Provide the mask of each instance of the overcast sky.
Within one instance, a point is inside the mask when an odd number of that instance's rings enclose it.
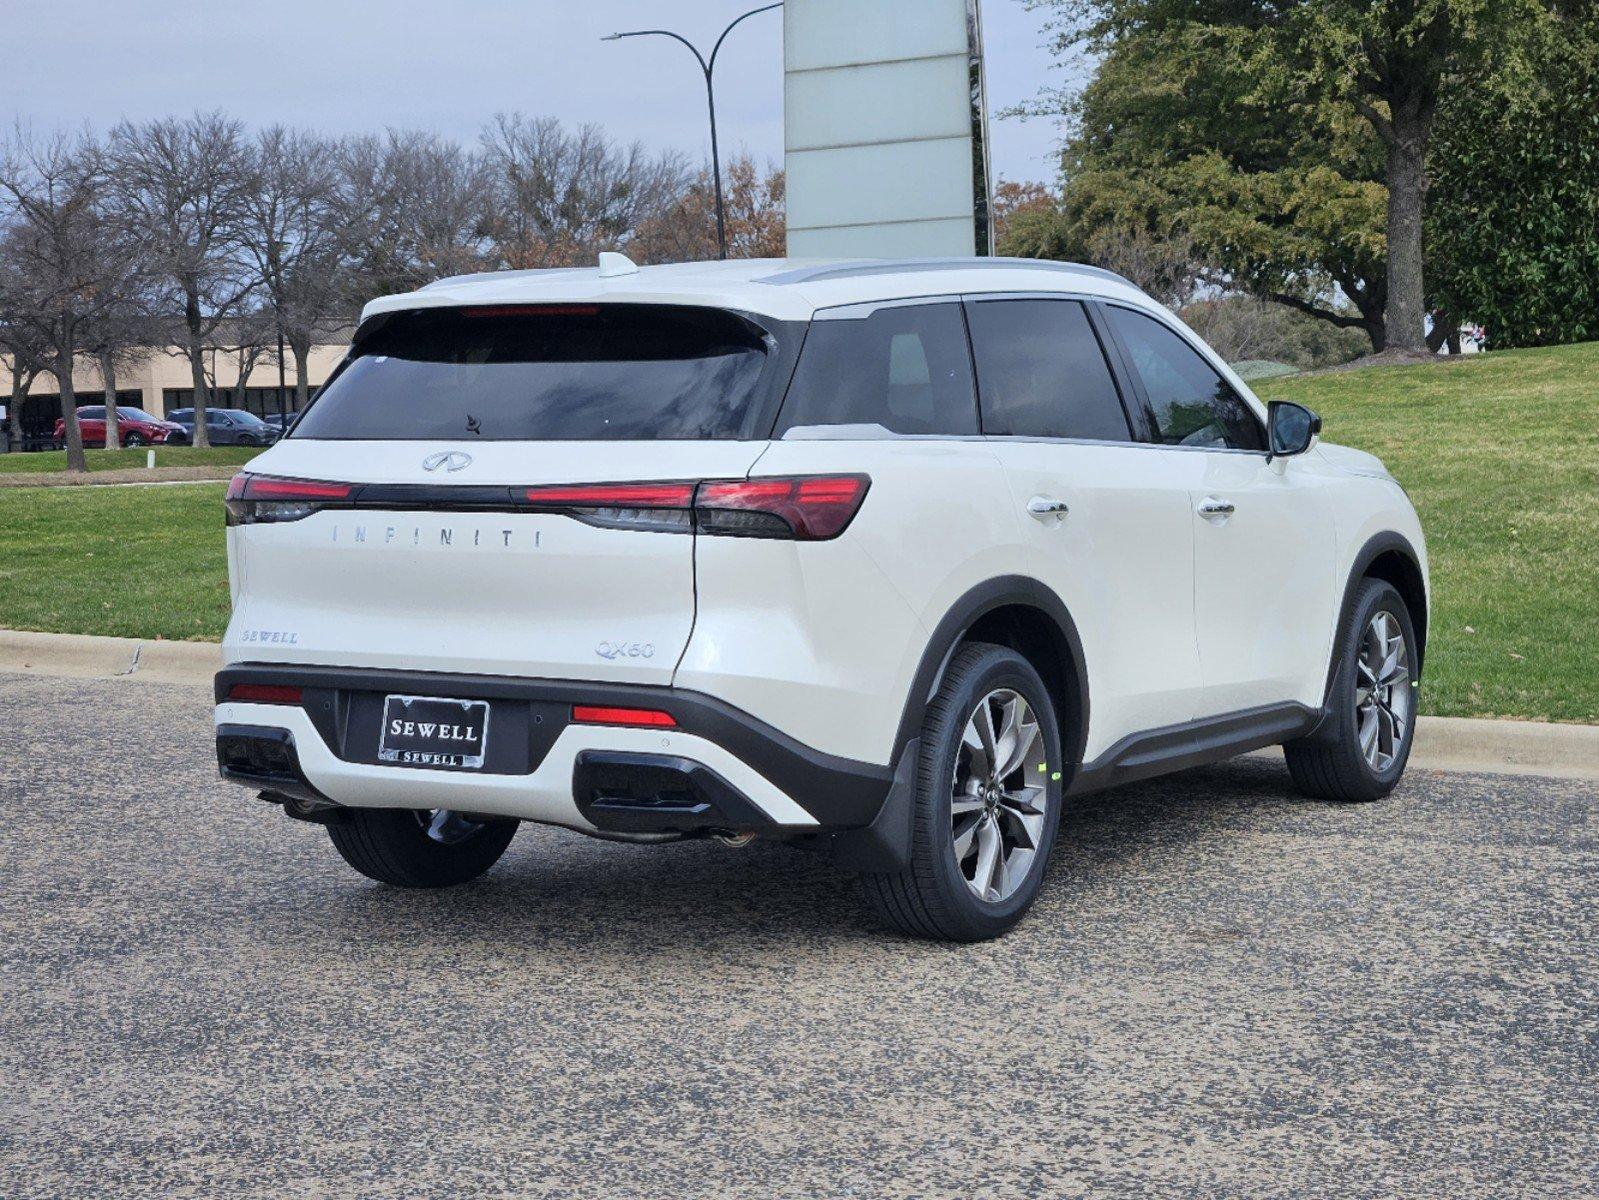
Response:
[[[615,137],[709,156],[701,78],[688,51],[663,38],[600,42],[603,34],[644,25],[674,29],[708,49],[725,23],[760,0],[253,0],[5,0],[0,42],[6,46],[0,113],[45,128],[89,124],[103,130],[118,121],[220,108],[254,125],[282,122],[333,132],[374,131],[388,125],[426,128],[469,141],[492,114],[505,109],[601,124]],[[781,13],[754,16],[731,35],[717,68],[718,118],[724,151],[742,149],[779,162],[782,154]],[[1017,0],[983,0],[989,96],[993,113],[1062,79],[1041,47],[1040,17]],[[1051,149],[1058,135],[1049,122],[993,119],[991,123],[994,173],[1006,179],[1053,179]]]

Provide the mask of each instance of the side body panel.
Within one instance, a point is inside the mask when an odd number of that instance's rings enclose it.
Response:
[[[868,763],[888,765],[911,685],[934,625],[965,591],[988,578],[1015,572],[1024,553],[1000,462],[980,440],[885,439],[860,441],[778,441],[757,462],[753,476],[864,471],[873,480],[860,512],[843,536],[828,542],[798,542],[701,537],[696,544],[697,613],[694,630],[673,683],[717,696],[820,751]]]
[[[1318,707],[1341,590],[1331,499],[1319,463],[1279,459],[1269,463],[1256,452],[1187,452],[1198,466],[1197,486],[1191,494],[1195,535],[1195,613],[1205,698],[1197,716],[1211,716],[1289,701]],[[1230,514],[1206,515],[1205,508],[1217,502],[1234,506]]]

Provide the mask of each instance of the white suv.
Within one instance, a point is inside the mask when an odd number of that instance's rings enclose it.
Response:
[[[967,941],[1003,933],[1035,899],[1068,797],[1282,743],[1297,786],[1327,800],[1374,800],[1395,787],[1410,749],[1428,611],[1424,539],[1406,494],[1373,456],[1317,442],[1319,419],[1295,404],[1260,405],[1243,382],[1172,315],[1118,276],[1084,266],[1012,260],[809,263],[758,261],[642,268],[607,254],[598,268],[462,276],[368,304],[348,357],[287,435],[232,482],[227,503],[234,610],[215,691],[221,772],[326,829],[347,862],[374,880],[423,888],[468,881],[494,864],[523,820],[629,841],[772,838],[816,849],[864,875],[873,906],[906,933]]]

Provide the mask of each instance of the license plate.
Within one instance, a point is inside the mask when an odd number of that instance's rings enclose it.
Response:
[[[489,706],[487,702],[398,695],[390,695],[386,697],[378,755],[380,761],[410,766],[479,769],[484,765]]]

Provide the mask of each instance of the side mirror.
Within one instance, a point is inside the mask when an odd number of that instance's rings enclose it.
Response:
[[[1301,405],[1285,401],[1271,401],[1268,405],[1268,461],[1273,457],[1290,457],[1307,452],[1321,431],[1321,418],[1311,410]]]

